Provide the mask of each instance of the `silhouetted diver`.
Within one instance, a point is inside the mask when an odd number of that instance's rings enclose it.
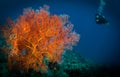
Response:
[[[96,14],[96,15],[95,19],[97,24],[108,24],[110,23],[106,20],[105,16],[104,16],[100,14]]]
[[[95,17],[95,20],[97,24],[109,24],[108,20],[104,17],[106,16],[101,15],[103,14],[103,9],[106,4],[104,0],[100,0],[100,4],[98,10],[98,12]]]

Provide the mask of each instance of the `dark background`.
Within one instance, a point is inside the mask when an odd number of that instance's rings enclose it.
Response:
[[[80,40],[78,44],[74,48],[75,51],[85,58],[96,63],[102,64],[113,65],[119,65],[120,63],[120,22],[119,24],[120,20],[120,0],[105,0],[106,4],[103,11],[103,15],[109,20],[110,24],[108,25],[100,25],[96,24],[95,19],[95,15],[99,6],[99,0],[0,0],[0,24],[4,24],[6,21],[7,17],[9,17],[13,19],[14,20],[21,14],[22,14],[24,8],[32,7],[34,9],[38,9],[41,5],[41,7],[45,4],[50,6],[50,13],[59,15],[62,14],[67,14],[70,16],[70,20],[74,25],[74,30],[78,33],[80,34]]]

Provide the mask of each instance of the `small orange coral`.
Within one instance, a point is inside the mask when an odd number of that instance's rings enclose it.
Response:
[[[12,27],[10,28],[4,28],[3,33],[5,37],[7,37],[6,41],[7,43],[12,45],[12,47],[9,52],[8,54],[8,58],[9,68],[12,69],[22,69],[26,71],[28,71],[30,68],[36,70],[34,71],[44,70],[44,72],[48,68],[44,60],[46,60],[50,62],[56,62],[60,61],[61,56],[65,48],[66,49],[71,49],[73,45],[75,45],[79,40],[79,35],[74,32],[72,32],[73,25],[68,21],[68,16],[66,15],[56,16],[58,15],[50,15],[49,11],[48,13],[48,8],[45,8],[48,6],[41,8],[38,10],[34,11],[34,10],[29,8],[24,10],[24,14],[19,16],[16,22],[13,22],[9,24]]]

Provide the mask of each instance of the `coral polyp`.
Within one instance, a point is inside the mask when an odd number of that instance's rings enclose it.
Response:
[[[41,71],[45,71],[49,68],[48,67],[45,61],[46,59],[46,61],[54,63],[54,62],[58,62],[61,60],[61,56],[63,53],[65,49],[72,49],[72,46],[77,44],[76,43],[79,41],[79,33],[78,35],[75,31],[73,32],[72,33],[73,24],[70,23],[70,21],[68,21],[68,15],[60,15],[60,16],[53,14],[55,15],[51,15],[49,12],[47,7],[44,7],[37,10],[36,10],[29,8],[25,9],[23,15],[20,15],[17,19],[16,21],[8,20],[9,24],[5,25],[2,29],[3,33],[3,35],[6,39],[6,41],[7,45],[11,45],[13,47],[4,48],[6,49],[5,51],[8,55],[8,61],[9,69],[13,70],[22,70],[27,71],[30,69],[32,69],[36,71],[43,70]],[[7,26],[10,25],[10,27]]]

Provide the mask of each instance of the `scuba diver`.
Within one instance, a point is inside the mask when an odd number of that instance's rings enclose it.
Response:
[[[105,4],[104,0],[100,0],[100,5],[98,9],[98,13],[96,14],[95,19],[97,24],[109,24],[108,20],[105,18],[106,17],[102,15],[103,11],[103,7],[104,7],[106,3]]]

